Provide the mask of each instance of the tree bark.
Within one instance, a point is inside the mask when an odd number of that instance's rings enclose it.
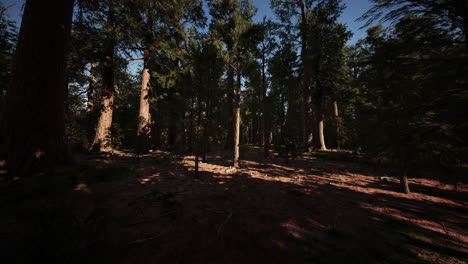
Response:
[[[240,132],[240,110],[241,88],[241,64],[240,51],[238,47],[237,54],[237,60],[236,65],[237,81],[235,99],[235,128],[234,133],[235,131],[234,138],[234,165],[233,163],[234,168],[240,168],[239,157]]]
[[[316,103],[316,113],[317,125],[320,148],[322,150],[327,150],[325,142],[324,131],[324,124],[323,115],[322,104],[321,100],[317,100]]]
[[[103,88],[100,115],[96,130],[96,133],[91,150],[99,152],[108,152],[112,150],[111,137],[111,132],[114,98],[114,63],[115,41],[113,34],[114,28],[113,0],[110,0],[107,18],[107,22],[108,38],[105,43],[104,56],[103,83]]]
[[[301,31],[301,55],[303,75],[303,122],[304,128],[303,137],[304,151],[308,152],[311,151],[313,143],[312,116],[312,102],[311,87],[310,64],[307,58],[307,22],[305,4],[303,0],[300,1],[302,26]]]
[[[256,112],[254,117],[252,121],[252,125],[251,130],[249,134],[250,134],[250,141],[253,145],[257,145],[259,143],[257,135],[258,135],[259,125],[259,121],[258,123],[259,117],[259,116],[258,112]]]
[[[145,49],[144,54],[144,65],[142,73],[142,77],[140,95],[140,102],[138,123],[137,146],[137,153],[145,153],[149,150],[150,146],[150,118],[150,105],[149,100],[150,86],[149,84],[150,80],[149,57],[150,53],[149,49]]]
[[[26,0],[13,67],[11,84],[7,92],[6,113],[6,141],[8,174],[21,175],[29,174],[56,164],[69,162],[72,158],[65,140],[64,104],[65,100],[65,82],[66,62],[69,44],[74,0],[56,0],[42,1]]]
[[[176,125],[177,118],[177,114],[175,110],[173,105],[172,105],[170,106],[169,107],[169,111],[170,119],[169,117],[168,136],[168,147],[172,149],[174,147],[175,147],[177,132],[177,123]]]
[[[234,90],[234,72],[232,68],[228,64],[227,75],[227,129],[227,135],[226,140],[225,149],[233,149],[234,147],[234,118],[235,120],[234,113],[234,102],[233,104],[234,98],[233,92]]]
[[[268,128],[266,109],[266,101],[267,93],[266,95],[267,90],[266,75],[266,60],[265,51],[263,51],[262,56],[262,91],[261,95],[262,101],[262,108],[263,130],[263,138],[264,154],[264,158],[268,158],[269,154],[269,146],[268,131],[267,126]]]
[[[89,86],[88,84],[87,97],[86,118],[87,119],[86,124],[86,132],[88,144],[91,144],[95,132],[94,129],[94,122],[92,114],[94,110],[94,103],[95,97],[94,99],[95,81],[96,81],[95,74],[96,63],[91,63],[90,69]]]
[[[340,119],[339,114],[337,101],[333,101],[333,119],[335,123],[336,131],[337,148],[339,149],[341,148],[340,143]]]
[[[410,190],[407,177],[407,169],[406,171],[405,169],[400,177],[400,183],[402,192],[409,194],[410,192]]]

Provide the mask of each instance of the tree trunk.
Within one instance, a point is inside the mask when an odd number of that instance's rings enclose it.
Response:
[[[177,123],[176,125],[177,119],[177,114],[174,108],[174,106],[168,106],[170,107],[169,111],[170,111],[169,115],[170,115],[169,121],[168,134],[168,147],[172,149],[175,147],[176,138],[177,134]]]
[[[228,66],[227,75],[227,113],[228,117],[227,118],[227,136],[226,140],[225,149],[233,149],[234,147],[234,110],[233,112],[234,104],[233,105],[234,97],[233,93],[234,89],[234,72],[232,68],[233,67]]]
[[[144,54],[144,67],[142,73],[142,77],[140,95],[140,102],[138,123],[137,146],[137,153],[145,153],[149,150],[150,146],[149,142],[150,142],[150,105],[149,101],[150,83],[149,85],[150,80],[149,57],[150,51],[147,49],[145,49]]]
[[[341,146],[340,145],[340,119],[339,114],[337,101],[333,101],[333,119],[335,123],[336,130],[336,134],[337,146],[338,150],[339,150]]]
[[[251,140],[250,140],[253,145],[257,145],[258,143],[257,131],[259,130],[258,119],[258,113],[255,113],[255,116],[252,121],[251,133]]]
[[[94,122],[92,114],[94,110],[94,103],[95,97],[94,99],[95,81],[96,81],[95,74],[96,63],[91,63],[90,70],[89,84],[87,92],[87,98],[86,117],[87,121],[86,122],[86,132],[88,144],[91,144],[93,140],[94,132]]]
[[[407,176],[407,170],[405,169],[400,177],[400,183],[402,192],[409,194],[410,192]]]
[[[324,131],[324,122],[323,117],[322,104],[321,100],[317,100],[316,103],[316,113],[317,125],[320,149],[323,150],[327,150],[325,142]]]
[[[240,51],[238,47],[237,56],[237,69],[236,67],[237,75],[237,82],[235,98],[235,128],[234,133],[235,131],[234,140],[234,165],[233,163],[234,168],[240,168],[239,159],[239,155],[240,133],[240,109],[241,87],[241,64]]]
[[[267,98],[266,92],[267,88],[266,77],[266,63],[265,52],[263,52],[262,57],[262,94],[261,92],[262,103],[261,107],[262,107],[263,130],[263,138],[264,154],[264,158],[268,158],[269,154],[269,146],[268,131],[267,127],[268,127],[267,121],[266,106],[266,96]]]
[[[7,93],[6,112],[6,141],[8,174],[21,175],[29,174],[55,164],[68,162],[72,159],[65,140],[64,103],[66,95],[64,90],[65,82],[66,62],[69,44],[74,0],[57,0],[41,1],[27,0],[24,9],[12,74],[12,80]]]
[[[308,152],[311,151],[313,143],[312,116],[312,104],[311,87],[310,64],[307,58],[307,20],[306,15],[305,4],[303,0],[300,1],[302,26],[301,31],[301,55],[303,75],[303,123],[304,127],[303,128],[304,132],[303,137],[304,151]]]
[[[209,147],[210,143],[209,136],[211,132],[210,126],[210,122],[212,117],[211,110],[211,102],[210,98],[211,92],[211,87],[212,86],[208,85],[204,100],[205,100],[205,106],[204,111],[205,113],[203,125],[202,147],[202,162],[205,163],[207,162],[207,152],[209,151]]]
[[[113,111],[114,95],[114,60],[115,40],[113,35],[114,27],[113,0],[110,0],[107,18],[107,22],[108,38],[105,43],[104,56],[103,83],[103,87],[100,116],[96,129],[96,133],[91,150],[99,152],[108,152],[112,150],[111,137],[111,131]]]

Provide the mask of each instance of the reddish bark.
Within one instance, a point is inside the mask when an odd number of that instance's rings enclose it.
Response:
[[[6,119],[7,158],[9,173],[16,174],[27,174],[54,164],[68,162],[71,158],[65,139],[64,107],[65,97],[65,82],[66,62],[70,37],[73,6],[74,0],[57,0],[41,1],[27,0],[24,9],[12,74],[12,81],[7,94]]]
[[[240,134],[240,109],[241,87],[241,62],[240,51],[238,47],[237,54],[236,68],[237,80],[236,88],[235,101],[235,128],[234,133],[235,131],[234,138],[234,165],[233,163],[234,168],[240,168],[239,157]]]
[[[111,35],[114,29],[113,0],[111,0],[109,4],[109,8],[107,16],[107,23],[106,27],[108,28],[109,36],[106,44],[105,42],[104,58],[103,81],[103,88],[100,115],[96,130],[96,134],[93,143],[92,150],[100,152],[112,151],[111,136],[111,131],[113,111],[114,95],[115,91],[114,84],[114,63],[115,41],[114,37]]]
[[[150,52],[147,48],[144,52],[144,67],[142,73],[142,77],[140,95],[140,102],[138,123],[137,148],[137,152],[144,153],[148,151],[150,147],[150,123],[151,125],[150,116],[150,104],[149,102],[150,84],[149,85],[150,80],[149,57]]]
[[[94,110],[94,103],[95,97],[94,99],[95,81],[96,81],[95,74],[96,63],[91,63],[89,82],[87,93],[87,98],[86,117],[87,121],[86,122],[86,128],[87,132],[86,133],[88,142],[92,142],[93,141],[94,133],[95,133],[94,128],[94,121],[92,115],[92,114]]]
[[[305,4],[303,0],[300,2],[302,26],[301,31],[301,53],[303,76],[303,116],[303,137],[304,151],[308,152],[311,150],[313,143],[313,132],[312,128],[313,124],[312,119],[312,104],[311,85],[312,85],[310,73],[310,64],[307,57],[307,20],[306,15]]]

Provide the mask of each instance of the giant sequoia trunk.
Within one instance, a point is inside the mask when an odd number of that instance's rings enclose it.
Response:
[[[86,118],[86,135],[88,143],[91,144],[93,140],[94,132],[94,122],[92,112],[93,114],[94,108],[94,104],[95,80],[96,82],[95,73],[96,63],[91,63],[89,82],[87,93],[87,97]]]
[[[315,112],[316,124],[316,128],[318,139],[317,137],[318,141],[317,144],[321,151],[322,150],[327,150],[325,142],[324,129],[323,110],[322,106],[323,96],[323,88],[320,79],[320,66],[317,62],[315,76],[315,88],[314,95],[316,114]]]
[[[340,136],[341,138],[340,131],[341,122],[338,109],[338,103],[335,101],[333,101],[333,119],[335,124],[336,132],[336,138],[337,148],[340,149],[341,147],[340,140],[341,142]]]
[[[71,157],[65,141],[64,109],[65,93],[65,74],[74,0],[55,0],[43,1],[27,0],[24,9],[12,74],[12,81],[7,93],[6,112],[6,124],[7,164],[9,174],[20,175],[28,174],[54,164],[68,162]]]
[[[150,87],[149,83],[150,79],[149,58],[149,51],[147,48],[144,52],[144,65],[142,73],[141,87],[140,94],[140,102],[138,124],[137,147],[137,152],[142,153],[147,152],[150,146],[149,142],[150,138],[150,110],[149,95]]]
[[[312,128],[313,124],[312,119],[312,102],[311,87],[310,64],[307,57],[307,35],[306,31],[307,27],[307,20],[306,15],[305,4],[303,0],[300,1],[301,13],[302,24],[301,33],[301,55],[303,75],[303,131],[303,139],[304,149],[306,152],[310,151],[313,144],[313,132]]]
[[[322,104],[321,100],[317,100],[316,103],[316,113],[317,127],[317,131],[319,142],[319,146],[321,150],[325,150],[327,149],[326,147],[324,133],[324,126],[323,113]]]
[[[234,138],[234,165],[233,163],[234,168],[240,168],[239,157],[240,132],[240,109],[241,87],[241,63],[240,52],[238,49],[237,56],[237,66],[236,70],[237,76],[237,81],[235,97],[235,126],[234,133],[235,131]]]
[[[111,136],[111,131],[113,111],[114,97],[114,60],[115,40],[113,35],[114,28],[113,0],[111,0],[109,4],[109,8],[107,16],[107,27],[109,34],[105,44],[103,66],[103,88],[101,102],[101,108],[99,120],[96,129],[96,134],[93,142],[92,149],[93,151],[104,152],[112,151]]]
[[[234,102],[233,104],[234,98],[233,92],[234,90],[234,72],[232,68],[233,67],[228,66],[227,75],[227,105],[226,103],[227,109],[227,134],[225,146],[225,149],[233,149],[235,144],[234,143],[234,118],[235,120],[234,113]]]

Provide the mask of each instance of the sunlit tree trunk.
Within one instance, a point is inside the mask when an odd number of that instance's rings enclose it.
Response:
[[[407,170],[404,170],[401,176],[400,177],[400,183],[402,191],[403,192],[407,194],[411,193],[410,192],[410,190],[408,182],[407,174]]]
[[[340,120],[338,108],[338,104],[337,101],[333,101],[333,119],[335,123],[336,131],[337,148],[339,149],[341,148],[340,143]]]
[[[147,49],[145,49],[144,54],[144,65],[141,79],[140,101],[137,138],[137,152],[144,153],[148,151],[150,147],[150,124],[151,124],[149,95],[150,89],[150,80],[149,57],[150,51]]]
[[[235,128],[234,133],[235,131],[234,140],[234,168],[240,168],[239,157],[240,132],[240,110],[241,88],[241,64],[240,51],[238,47],[237,54],[237,58],[236,65],[237,81],[235,97]]]
[[[101,108],[100,115],[96,129],[96,134],[93,142],[92,151],[107,152],[112,150],[111,137],[111,132],[114,98],[114,62],[115,42],[113,34],[114,28],[113,0],[109,0],[109,7],[107,17],[107,27],[109,34],[108,38],[106,41],[104,50],[103,73],[102,75],[103,79],[103,89],[101,97]]]
[[[6,107],[6,144],[8,173],[15,175],[25,175],[55,164],[68,162],[71,158],[65,139],[64,105],[65,99],[65,82],[66,62],[69,44],[74,0],[56,0],[42,1],[26,0],[13,67],[11,84],[7,92]]]
[[[317,100],[316,103],[316,114],[318,135],[319,141],[319,145],[321,150],[325,150],[327,149],[326,147],[324,133],[324,126],[323,113],[322,104],[321,100]]]
[[[233,95],[234,87],[234,72],[231,66],[229,65],[228,64],[227,75],[227,116],[227,135],[226,140],[225,149],[233,149],[234,147],[234,119],[235,121],[234,112],[234,93]]]
[[[93,139],[94,133],[94,122],[92,112],[93,114],[94,108],[94,102],[95,84],[96,80],[95,75],[96,63],[91,63],[90,67],[90,71],[89,82],[87,93],[86,120],[87,118],[86,125],[86,132],[88,144],[91,144]]]

